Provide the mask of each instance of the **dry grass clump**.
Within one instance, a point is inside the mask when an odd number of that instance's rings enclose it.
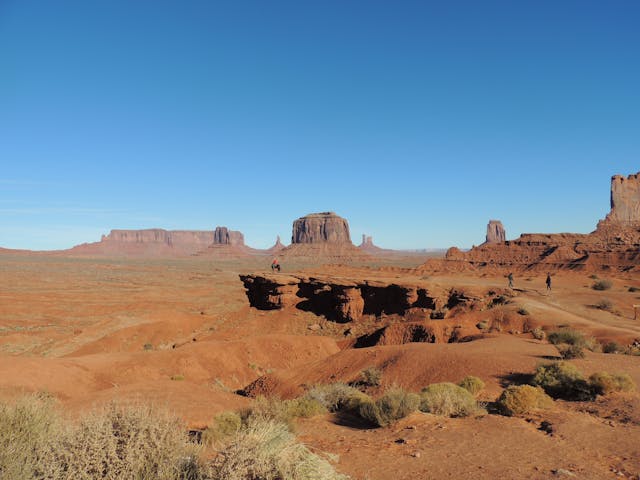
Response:
[[[535,327],[531,332],[532,336],[536,339],[538,340],[542,340],[546,339],[546,332],[540,327]]]
[[[636,387],[634,382],[628,374],[610,374],[606,372],[598,372],[593,374],[589,377],[589,381],[595,393],[599,395],[607,395],[616,392],[626,392],[635,390]]]
[[[613,342],[608,342],[602,346],[602,352],[608,354],[610,354],[625,353],[626,349],[621,345],[619,343],[615,342],[611,341]]]
[[[498,409],[503,414],[508,416],[528,414],[534,410],[548,408],[553,404],[553,400],[546,394],[542,388],[528,385],[510,386],[503,391],[497,402]]]
[[[595,305],[596,308],[602,310],[611,312],[612,310],[613,312],[614,305],[613,307],[613,302],[608,299],[600,299]]]
[[[468,375],[463,380],[458,383],[458,385],[468,391],[475,396],[483,390],[485,386],[485,382],[483,382],[479,377]]]
[[[341,410],[354,410],[360,402],[369,398],[366,394],[355,388],[342,383],[335,383],[326,385],[317,385],[306,392],[305,397],[317,401],[322,405],[330,412],[335,412]]]
[[[139,480],[198,480],[201,476],[201,466],[198,461],[198,447],[188,441],[186,432],[178,420],[165,413],[150,407],[140,406],[127,408],[113,405],[87,415],[76,425],[64,423],[57,414],[50,401],[30,397],[20,400],[14,405],[0,404],[0,478],[15,480],[37,479],[58,480],[87,480],[106,479]]]
[[[416,394],[407,392],[399,387],[392,387],[385,392],[381,397],[374,401],[370,398],[361,400],[358,406],[358,413],[364,419],[375,425],[383,427],[395,422],[418,410],[420,403],[420,397]]]
[[[297,442],[294,436],[284,424],[268,420],[256,419],[248,423],[246,427],[239,432],[231,443],[219,453],[212,465],[212,479],[239,480],[279,479],[296,480],[341,480],[349,478],[336,472],[329,462],[309,451],[304,445]]]
[[[598,280],[592,285],[592,289],[599,291],[609,290],[612,286],[612,282],[609,280]]]
[[[361,384],[365,386],[379,386],[381,383],[383,372],[379,369],[375,367],[371,366],[363,370],[360,375],[361,377]]]
[[[601,347],[599,343],[592,337],[585,337],[585,335],[578,331],[566,328],[560,330],[554,331],[548,334],[548,340],[557,347],[559,352],[563,359],[567,359],[584,358],[584,354],[583,349],[587,349],[591,351],[599,351]]]
[[[464,417],[476,413],[479,409],[476,401],[473,395],[467,390],[457,385],[448,382],[432,384],[422,390],[420,396],[421,402],[419,407],[421,411],[438,415],[454,417]]]
[[[578,345],[562,345],[557,347],[561,357],[565,360],[582,358],[586,357],[582,346]]]
[[[572,364],[565,362],[553,362],[555,363],[544,364],[537,367],[532,381],[533,385],[542,387],[546,393],[555,398],[561,398],[569,400],[592,400],[594,395],[589,384],[584,378],[579,370]]]
[[[222,412],[214,417],[212,424],[205,429],[202,435],[202,441],[206,444],[210,445],[214,443],[217,443],[237,433],[241,429],[243,424],[241,415],[236,412],[231,412]]]
[[[248,423],[252,420],[270,420],[288,425],[290,429],[293,429],[293,419],[301,417],[308,418],[327,411],[323,404],[312,398],[305,396],[289,400],[284,400],[274,397],[268,397],[259,396],[254,401],[252,406],[240,413],[243,423]]]

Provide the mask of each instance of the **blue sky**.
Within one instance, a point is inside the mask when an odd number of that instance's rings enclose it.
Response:
[[[610,176],[640,172],[640,3],[636,1],[395,1],[89,1],[0,0],[0,247],[54,249],[96,240],[113,228],[213,229],[218,224],[242,231],[251,247],[269,247],[278,234],[288,243],[293,220],[307,213],[332,210],[349,219],[355,244],[365,232],[380,246],[391,248],[466,247],[483,242],[487,220],[501,219],[511,239],[525,232],[589,232],[608,211]]]

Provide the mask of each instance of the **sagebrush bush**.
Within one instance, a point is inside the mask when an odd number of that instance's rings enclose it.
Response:
[[[364,419],[375,425],[383,427],[395,422],[400,419],[405,417],[418,409],[420,402],[420,397],[416,394],[407,392],[399,387],[392,387],[385,392],[381,397],[374,401],[370,399],[365,399],[361,401],[358,407],[358,413]]]
[[[535,327],[531,332],[533,337],[538,340],[544,340],[546,337],[546,332],[540,327]]]
[[[547,395],[541,387],[536,387],[528,385],[509,386],[509,387],[503,391],[501,395],[496,402],[499,410],[502,414],[507,416],[520,415],[531,413],[533,410],[549,408],[553,404],[553,400]]]
[[[557,346],[563,344],[571,345],[585,348],[591,351],[598,351],[600,348],[600,344],[592,337],[587,337],[581,332],[567,328],[563,328],[549,333],[547,336],[549,342]]]
[[[486,384],[478,377],[469,375],[465,377],[462,381],[460,381],[458,385],[468,391],[475,396],[483,390]]]
[[[554,362],[554,363],[539,365],[536,369],[532,382],[533,385],[542,387],[546,393],[555,398],[561,398],[571,400],[589,400],[593,399],[593,393],[590,386],[581,373],[574,365],[566,362]]]
[[[612,311],[613,309],[613,302],[608,299],[600,299],[595,305],[596,308],[601,310],[608,311]]]
[[[583,358],[585,357],[584,348],[580,345],[558,345],[557,348],[559,352],[561,357],[565,360]]]
[[[14,404],[0,403],[0,479],[29,480],[41,477],[48,465],[53,463],[56,445],[63,431],[63,425],[51,399],[28,396],[17,400]]]
[[[379,386],[381,382],[383,373],[379,368],[372,366],[362,370],[360,375],[361,379],[361,383],[366,386]]]
[[[616,392],[623,392],[635,390],[635,384],[629,375],[625,373],[619,374],[610,374],[606,372],[598,372],[593,374],[589,377],[589,381],[595,393],[599,395],[607,395]]]
[[[332,384],[315,386],[305,393],[305,397],[309,398],[318,402],[331,412],[335,412],[341,410],[352,410],[357,408],[359,401],[369,397],[358,389],[342,383],[336,383]]]
[[[457,385],[448,382],[444,382],[430,385],[422,390],[421,395],[420,410],[424,412],[438,415],[456,417],[462,417],[470,415],[478,411],[477,403],[473,395],[467,390]]]
[[[625,348],[621,345],[616,342],[608,342],[602,346],[602,349],[603,353],[612,354],[619,353],[623,353],[625,352]]]
[[[237,433],[241,429],[243,422],[239,413],[230,411],[228,412],[223,412],[215,416],[211,425],[204,430],[202,437],[202,441],[206,444],[210,445],[221,441],[228,437]]]
[[[293,419],[300,417],[310,417],[314,415],[326,412],[325,408],[319,401],[305,396],[290,400],[282,400],[276,397],[270,397],[258,396],[250,407],[240,412],[240,415],[244,423],[248,423],[251,419],[255,420],[258,419],[266,421],[270,420],[288,425],[290,429],[293,429]]]
[[[259,419],[252,419],[249,424],[236,435],[233,441],[219,453],[212,463],[212,475],[214,480],[259,480],[263,479],[302,480],[345,480],[349,477],[337,473],[330,463],[312,452],[297,441],[286,425],[269,420]]]
[[[612,282],[609,280],[598,280],[592,285],[592,289],[600,291],[609,290],[612,286]]]

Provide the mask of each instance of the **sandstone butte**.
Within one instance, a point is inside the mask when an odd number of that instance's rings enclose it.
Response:
[[[465,252],[455,247],[450,248],[443,259],[430,259],[416,270],[421,271],[460,271],[477,269],[522,270],[552,271],[559,269],[567,269],[579,271],[615,270],[620,271],[636,271],[640,264],[640,173],[625,177],[616,174],[611,180],[611,209],[606,218],[598,223],[596,230],[588,234],[567,233],[547,234],[522,234],[518,239],[507,241],[499,241],[493,230],[495,226],[490,222],[488,227],[487,242],[470,250]]]
[[[292,241],[291,245],[281,250],[278,255],[287,258],[295,257],[306,259],[320,258],[348,262],[352,260],[366,258],[367,254],[352,244],[347,220],[332,212],[323,212],[310,214],[294,220],[292,228]]]
[[[487,226],[486,243],[502,243],[506,241],[506,233],[501,221],[497,220],[490,220]]]

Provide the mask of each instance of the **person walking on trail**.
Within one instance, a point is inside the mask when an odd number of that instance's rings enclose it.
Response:
[[[509,273],[508,276],[508,286],[509,288],[513,288],[513,279],[514,281],[513,273]]]
[[[546,279],[546,283],[547,291],[551,291],[551,278],[550,273],[548,273]]]

